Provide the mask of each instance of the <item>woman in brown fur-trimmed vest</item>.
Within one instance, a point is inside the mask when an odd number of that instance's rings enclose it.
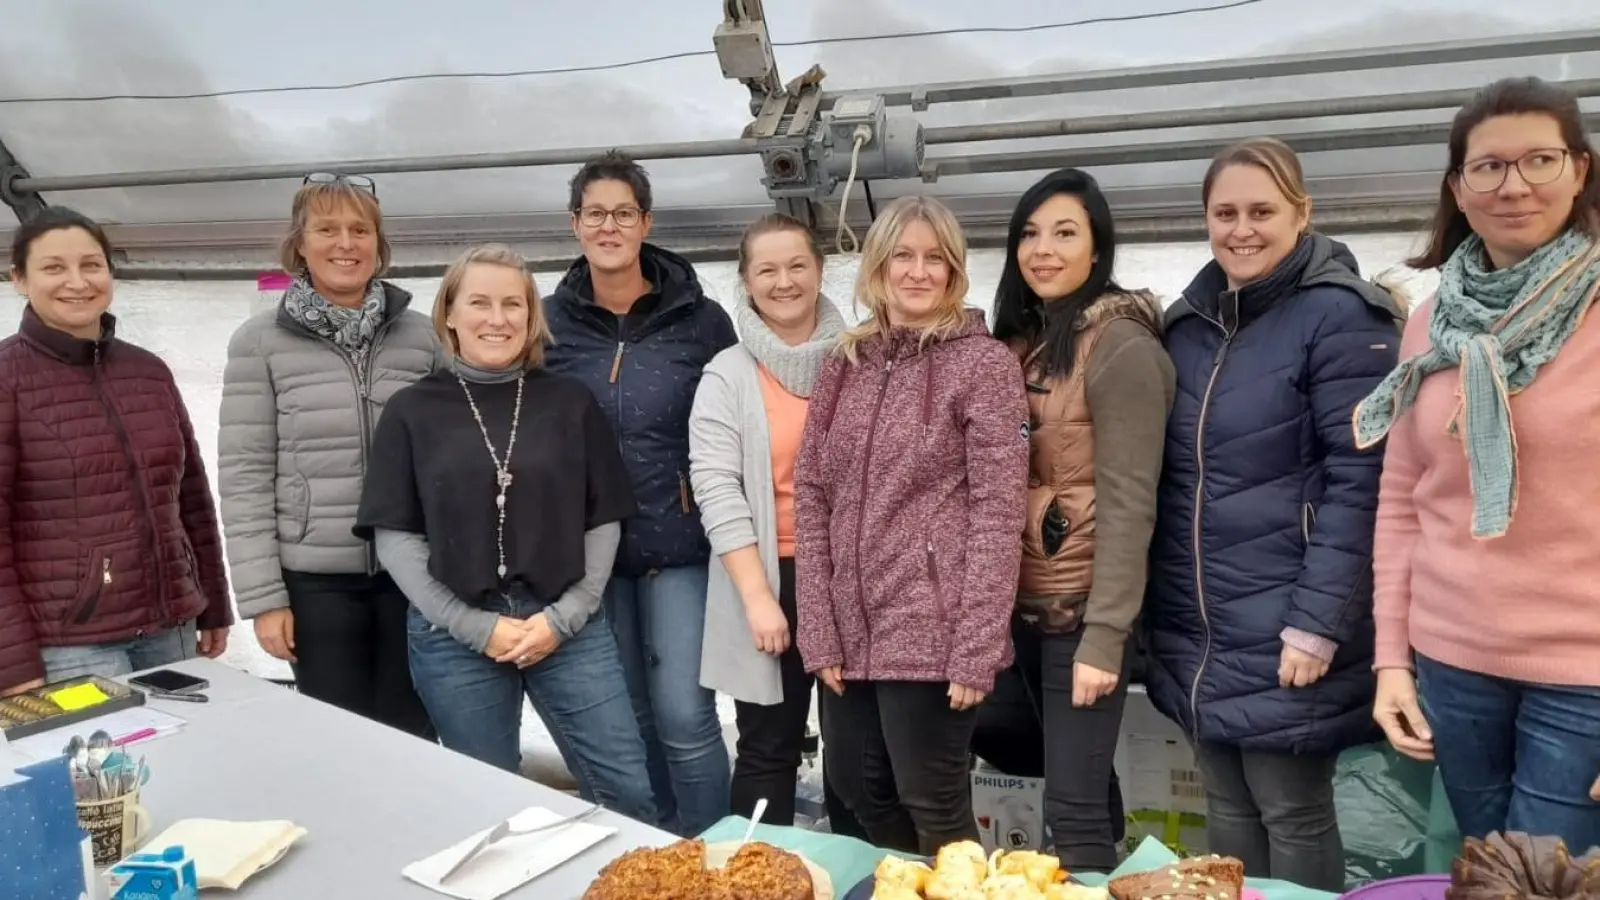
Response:
[[[1022,196],[1010,222],[1004,268],[997,291],[995,335],[1017,351],[1026,372],[1031,429],[1028,509],[1013,635],[1017,650],[1016,677],[1038,715],[1044,735],[1045,817],[1061,860],[1070,869],[1111,871],[1117,864],[1115,845],[1122,809],[1112,764],[1123,712],[1132,651],[1125,646],[1142,604],[1166,424],[1175,391],[1175,374],[1160,338],[1161,307],[1148,292],[1124,290],[1114,282],[1115,234],[1110,208],[1094,178],[1076,169],[1063,169],[1045,177]]]

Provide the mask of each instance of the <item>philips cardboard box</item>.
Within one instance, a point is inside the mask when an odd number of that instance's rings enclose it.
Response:
[[[1003,774],[980,761],[971,774],[973,806],[983,845],[991,853],[997,849],[1009,851],[1042,849],[1046,843],[1043,813],[1044,779],[1019,777]]]

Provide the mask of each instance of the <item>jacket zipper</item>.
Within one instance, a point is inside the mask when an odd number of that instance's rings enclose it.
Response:
[[[623,388],[620,382],[620,372],[626,346],[626,339],[622,332],[623,325],[619,322],[618,327],[618,338],[609,373],[609,383],[614,386],[615,429],[620,451],[626,440],[626,436],[623,426]]]
[[[155,597],[159,615],[157,625],[167,627],[169,616],[165,580],[155,534],[154,517],[149,505],[144,477],[133,450],[125,425],[105,391],[101,376],[101,348],[97,342],[94,346],[91,379],[94,389],[112,424],[129,470],[137,505],[141,515],[141,537],[145,540],[149,562],[154,568],[155,582],[150,593]],[[111,583],[110,559],[105,557],[102,564],[102,587]],[[94,604],[88,608],[89,615],[98,604],[99,591],[97,592]],[[86,624],[88,616],[81,614],[83,621],[77,624]]]
[[[692,512],[691,495],[689,483],[686,475],[680,470],[678,474],[680,501],[683,513],[688,514]]]
[[[877,425],[883,402],[894,364],[894,358],[888,358],[885,363],[882,380],[870,420],[861,475],[861,485],[856,526],[855,551],[855,567],[857,584],[867,641],[867,648],[862,677],[870,681],[873,641],[870,617],[867,613],[867,596],[864,583],[862,553],[864,518],[868,500],[869,476]]]
[[[620,367],[622,362],[625,349],[625,341],[620,339],[617,343],[609,373],[609,383],[614,384],[619,384],[620,372]],[[620,397],[620,386],[618,389]]]
[[[375,331],[363,363],[358,367],[355,358],[336,343],[308,330],[312,335],[330,345],[345,361],[357,398],[357,408],[360,437],[361,463],[361,477],[364,484],[368,468],[371,449],[371,435],[373,424],[368,403],[372,393],[372,375],[375,359],[381,348],[381,341],[394,319],[385,318]],[[374,542],[365,542],[364,550],[366,575],[370,577],[376,575],[380,569]],[[307,508],[311,509],[310,484],[307,480]]]
[[[371,344],[368,348],[359,372],[353,358],[345,354],[346,361],[352,373],[357,393],[361,429],[361,476],[364,483],[369,464],[373,424],[369,407],[373,384],[373,371],[376,358],[381,349],[382,341],[394,319],[386,316],[375,330]],[[366,573],[369,577],[377,574],[380,570],[374,542],[365,542]],[[308,505],[310,495],[308,482]]]
[[[1201,738],[1198,710],[1198,693],[1204,671],[1212,650],[1213,637],[1205,602],[1202,545],[1202,516],[1205,481],[1204,432],[1210,401],[1233,336],[1223,328],[1224,340],[1217,353],[1205,391],[1196,425],[1196,452],[1197,478],[1193,501],[1192,537],[1196,584],[1196,597],[1205,636],[1204,649],[1191,686],[1189,699],[1193,734],[1196,742]]]

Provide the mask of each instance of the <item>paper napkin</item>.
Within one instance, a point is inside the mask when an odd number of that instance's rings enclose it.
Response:
[[[406,878],[432,890],[462,900],[494,900],[549,871],[616,833],[617,829],[588,822],[581,822],[563,827],[520,836],[509,836],[486,848],[441,884],[439,878],[493,828],[486,828],[434,855],[410,864],[401,872]],[[534,828],[566,817],[541,807],[530,807],[517,814],[512,823],[514,828]]]
[[[203,889],[218,888],[237,890],[246,880],[282,859],[291,846],[307,834],[307,830],[288,820],[248,821],[231,821],[208,819],[186,819],[175,823],[165,831],[145,843],[143,852],[159,853],[168,846],[182,845],[195,863],[198,886]]]

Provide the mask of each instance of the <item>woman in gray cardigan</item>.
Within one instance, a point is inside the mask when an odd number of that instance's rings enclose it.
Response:
[[[793,824],[797,775],[807,728],[812,688],[795,645],[793,474],[813,381],[846,325],[838,310],[820,291],[823,256],[809,229],[793,218],[772,214],[750,225],[740,244],[739,271],[750,300],[734,312],[742,343],[721,352],[705,368],[690,418],[690,478],[713,553],[722,561],[710,567],[700,684],[735,698],[738,735],[730,801],[733,814],[749,816],[759,798],[770,802],[764,821],[780,825]]]

